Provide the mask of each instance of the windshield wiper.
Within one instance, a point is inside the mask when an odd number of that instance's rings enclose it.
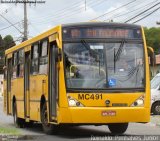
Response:
[[[130,70],[129,73],[126,76],[124,80],[121,80],[121,82],[123,82],[129,80],[136,73],[136,79],[137,79],[137,74],[139,70],[140,65],[139,64],[135,67]],[[136,81],[137,81],[137,80]],[[137,83],[137,82],[136,82]]]
[[[126,40],[122,40],[118,49],[117,54],[114,47],[114,74],[116,70],[116,63],[119,59],[121,55],[123,47],[124,47],[125,41]]]
[[[93,56],[95,59],[96,57],[94,56],[97,56],[97,52],[93,50],[90,49],[90,45],[84,40],[81,40],[82,45],[88,50],[92,57]]]
[[[96,59],[95,60],[99,63],[99,76],[100,74],[100,64],[101,64],[100,60],[100,56],[99,52],[95,51],[91,49],[90,50],[90,46],[85,40],[81,40],[82,45],[87,49],[92,57]]]
[[[85,40],[81,40],[81,42],[87,50],[90,50],[90,46],[88,44]]]

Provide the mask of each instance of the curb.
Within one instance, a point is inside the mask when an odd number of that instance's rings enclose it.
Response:
[[[160,115],[153,115],[152,114],[151,119],[149,123],[149,125],[153,126],[160,127]]]
[[[13,140],[13,141],[16,140],[32,140],[36,139],[36,136],[28,135],[0,135],[0,140],[4,141]]]

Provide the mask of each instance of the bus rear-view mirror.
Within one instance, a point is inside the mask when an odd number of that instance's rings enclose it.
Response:
[[[156,62],[156,59],[154,51],[152,47],[147,47],[148,54],[149,58],[149,61],[151,66],[155,66]]]

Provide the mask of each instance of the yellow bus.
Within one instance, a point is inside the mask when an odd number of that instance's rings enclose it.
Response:
[[[135,122],[146,123],[150,121],[150,88],[149,67],[147,49],[143,28],[137,25],[113,23],[93,22],[89,22],[85,23],[81,23],[60,25],[5,51],[5,55],[4,98],[4,110],[7,115],[13,115],[15,125],[19,127],[23,127],[28,124],[34,122],[41,122],[45,133],[49,134],[57,132],[58,128],[62,125],[107,125],[111,132],[117,134],[122,134],[127,130],[129,122]]]

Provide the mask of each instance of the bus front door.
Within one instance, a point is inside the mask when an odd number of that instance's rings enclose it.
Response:
[[[25,55],[25,64],[24,68],[25,66],[24,73],[24,110],[25,118],[28,119],[29,119],[30,115],[30,108],[29,97],[30,99],[29,92],[29,76],[30,72],[28,71],[30,70],[29,67],[30,60],[29,62],[30,58],[30,52],[26,52]]]
[[[7,114],[11,114],[11,77],[12,63],[12,59],[11,58],[7,60],[7,69],[8,67],[7,72]]]
[[[49,98],[48,96],[49,102],[49,117],[50,121],[56,121],[57,111],[56,113],[57,107],[56,108],[57,96],[57,85],[58,77],[56,63],[55,54],[55,50],[57,46],[56,47],[56,43],[50,43],[49,59],[49,80],[48,78],[49,84],[48,82],[49,86]]]

